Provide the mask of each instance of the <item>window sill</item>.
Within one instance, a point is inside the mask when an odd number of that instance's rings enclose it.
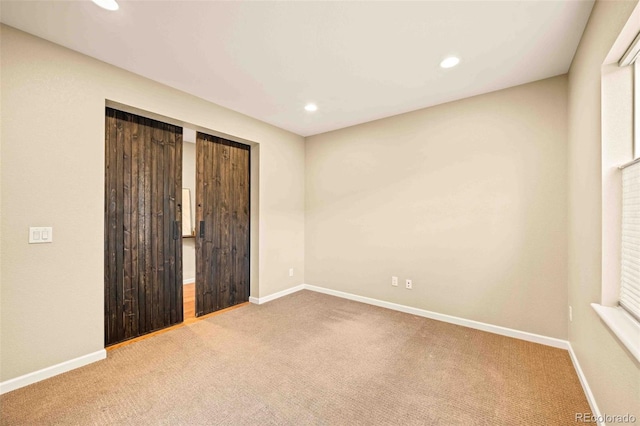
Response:
[[[640,324],[624,310],[619,307],[607,307],[595,303],[590,304],[603,321],[618,338],[635,358],[640,362]]]

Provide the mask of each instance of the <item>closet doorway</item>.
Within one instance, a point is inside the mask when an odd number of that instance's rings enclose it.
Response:
[[[105,143],[105,347],[179,323],[183,321],[181,214],[182,178],[182,128],[169,124],[106,107]]]
[[[183,144],[183,127],[106,107],[105,155],[105,346],[110,347],[174,325],[247,302],[250,289],[250,146],[186,129],[194,134],[195,144]],[[183,212],[189,207],[195,211],[195,221],[183,230]],[[183,200],[183,183],[195,190],[195,201],[193,207],[181,204],[194,197],[193,190],[184,192],[190,195]]]
[[[195,219],[195,215],[196,207],[195,203],[196,183],[196,130],[185,125],[183,129],[183,167],[182,174],[183,196],[182,200],[183,204],[183,248],[182,252],[183,258],[183,276],[184,282],[183,291],[184,321],[187,323],[195,320],[195,293],[196,259],[195,251],[196,239],[195,228],[196,224]]]

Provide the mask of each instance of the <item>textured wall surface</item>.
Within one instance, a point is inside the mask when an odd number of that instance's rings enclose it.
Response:
[[[306,283],[556,338],[567,338],[566,237],[566,76],[560,76],[307,138],[306,157]],[[413,279],[413,291],[403,288],[405,278]],[[391,276],[400,277],[400,287],[391,287]]]

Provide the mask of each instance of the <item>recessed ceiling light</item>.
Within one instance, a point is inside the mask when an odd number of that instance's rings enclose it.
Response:
[[[460,61],[460,59],[452,56],[445,59],[439,65],[443,68],[451,68],[457,65]]]
[[[102,8],[107,9],[105,10],[115,11],[119,9],[119,6],[116,0],[92,0],[94,3]]]
[[[309,112],[313,112],[317,111],[318,108],[317,105],[316,105],[312,103],[308,103],[304,108],[305,110]]]

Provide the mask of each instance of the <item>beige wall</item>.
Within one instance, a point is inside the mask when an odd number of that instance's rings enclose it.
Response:
[[[603,193],[603,170],[601,114],[601,69],[606,56],[635,6],[636,1],[598,1],[595,6],[569,72],[569,122],[568,177],[569,200],[568,207],[569,302],[573,307],[573,322],[569,322],[569,339],[602,413],[613,414],[633,413],[640,419],[640,366],[601,321],[591,307],[589,303],[600,303],[602,290],[602,265],[609,262],[603,258],[603,220],[608,218],[603,213],[603,198],[615,197],[615,193]]]
[[[253,177],[252,198],[259,211],[259,219],[252,218],[252,233],[259,236],[258,247],[253,247],[253,260],[259,254],[252,276],[252,296],[262,296],[302,283],[304,279],[304,141],[301,137],[5,26],[2,26],[1,137],[1,231],[0,380],[5,380],[103,349],[103,286],[104,109],[106,99],[257,143],[252,152],[252,170],[259,174]],[[54,226],[54,243],[39,245],[27,245],[28,226]],[[290,279],[288,272],[289,267],[295,267],[296,275]]]
[[[307,138],[306,151],[306,210],[305,241],[306,283],[487,323],[558,338],[567,337],[566,236],[566,76],[561,76]],[[390,285],[393,274],[401,279],[399,288]],[[413,279],[413,290],[404,289],[405,278]]]

